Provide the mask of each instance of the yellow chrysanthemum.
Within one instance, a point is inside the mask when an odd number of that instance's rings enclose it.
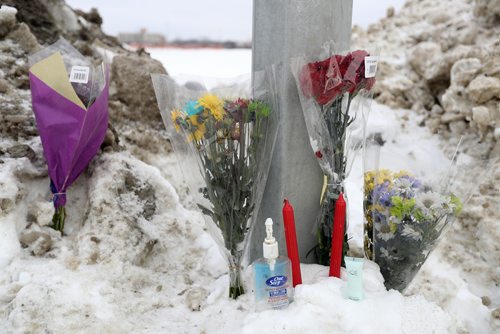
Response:
[[[369,172],[365,172],[365,180],[368,179],[373,179],[376,173],[373,171],[367,171]]]
[[[388,182],[389,184],[389,188],[391,188],[393,180],[393,176],[391,171],[387,169],[381,169],[377,175],[376,178],[376,184],[383,184],[384,182]]]
[[[189,119],[189,123],[193,126],[198,126],[202,124],[204,124],[203,123],[198,115],[191,115],[193,116],[188,116]]]
[[[180,110],[176,109],[171,111],[171,118],[175,128],[178,133],[181,129],[179,123],[179,121],[183,119],[184,117],[184,113]]]
[[[387,209],[386,208],[379,204],[373,204],[372,206],[372,210],[378,212],[383,212]]]
[[[364,184],[365,192],[370,192],[374,189],[375,185],[374,182],[375,176],[375,172],[371,171],[367,172],[366,172],[364,176]]]
[[[217,121],[221,121],[224,118],[225,112],[223,108],[224,104],[223,100],[222,100],[215,95],[211,94],[206,94],[198,100],[198,105],[203,107],[204,108],[209,110],[212,115]]]
[[[189,137],[189,141],[195,140],[196,141],[202,140],[206,132],[206,127],[204,123],[200,121],[200,117],[197,115],[191,115],[193,116],[189,116],[189,124],[190,122],[192,128],[192,132]]]
[[[204,136],[206,132],[206,128],[205,124],[202,123],[196,127],[196,129],[189,137],[189,141],[195,140],[196,141],[200,141]]]

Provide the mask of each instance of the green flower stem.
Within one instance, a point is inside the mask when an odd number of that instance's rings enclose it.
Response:
[[[259,181],[259,165],[263,152],[263,132],[266,128],[265,120],[270,116],[264,109],[265,105],[253,104],[253,113],[246,109],[242,110],[241,118],[235,119],[226,118],[225,121],[217,121],[210,117],[205,118],[206,133],[202,139],[196,141],[195,146],[199,159],[201,171],[205,181],[205,187],[201,189],[203,196],[211,203],[210,207],[198,205],[204,214],[210,217],[221,230],[225,246],[228,251],[230,283],[229,296],[235,299],[244,292],[241,276],[241,259],[243,251],[241,245],[245,243],[247,233],[247,225],[252,215],[255,206],[254,199],[255,183]],[[187,127],[188,135],[192,134],[197,128]]]
[[[60,231],[61,233],[63,232],[66,215],[65,209],[64,205],[59,207],[55,208],[55,212],[52,219],[52,227],[56,230]]]
[[[230,283],[229,286],[229,297],[233,299],[237,299],[240,295],[244,294],[243,280],[242,279],[241,275],[241,271],[238,266],[231,266],[229,272]]]
[[[343,184],[346,178],[346,172],[347,158],[345,152],[346,131],[348,126],[355,120],[348,115],[351,103],[354,96],[348,96],[347,108],[342,113],[342,105],[343,97],[338,98],[328,107],[321,106],[321,112],[326,123],[333,146],[331,151],[323,157],[330,160],[329,164],[333,166],[334,171],[337,175],[337,179],[332,179],[332,176],[328,176],[327,184],[328,182],[327,190],[321,205],[318,228],[317,233],[318,243],[315,248],[316,258],[319,264],[325,265],[329,265],[332,238],[333,220],[335,213],[335,204],[341,192],[345,192]],[[347,222],[344,222],[344,240],[342,256],[342,265],[345,266],[344,258],[347,254],[348,248]]]

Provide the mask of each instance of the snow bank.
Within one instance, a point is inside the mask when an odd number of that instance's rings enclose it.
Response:
[[[310,276],[314,273],[313,283],[298,286],[295,292],[295,301],[289,308],[283,311],[269,311],[248,315],[244,322],[243,333],[254,333],[258,332],[279,333],[369,333],[377,332],[384,333],[431,333],[457,332],[461,325],[436,305],[427,301],[422,296],[405,297],[395,290],[386,291],[378,267],[375,263],[366,261],[364,267],[365,300],[359,301],[347,300],[343,295],[346,284],[345,270],[342,274],[343,279],[324,277],[328,275],[326,268],[316,265],[303,265],[302,268],[305,272],[305,276]]]
[[[41,256],[33,256],[29,248],[20,249],[18,238],[20,234],[13,220],[2,219],[2,247],[3,252],[0,281],[0,325],[8,332],[30,332],[47,331],[55,333],[102,332],[117,333],[135,331],[149,333],[163,332],[210,333],[230,332],[253,333],[258,331],[299,333],[312,332],[346,332],[369,333],[375,328],[387,333],[421,333],[427,331],[428,319],[432,319],[432,328],[444,331],[456,331],[462,324],[435,304],[420,297],[405,297],[395,291],[386,291],[377,266],[370,262],[365,263],[364,278],[367,298],[359,302],[348,300],[341,296],[345,281],[327,277],[327,268],[316,265],[303,265],[304,285],[297,288],[294,303],[286,310],[255,313],[251,280],[251,268],[246,273],[248,293],[236,301],[227,299],[226,264],[205,227],[205,222],[199,213],[185,209],[174,189],[158,170],[124,152],[104,154],[95,160],[82,182],[77,182],[68,194],[68,235],[62,238],[51,235],[52,248]],[[9,187],[24,188],[29,181],[11,174],[2,174],[10,183]],[[26,217],[28,202],[24,197],[18,205],[17,218]],[[27,158],[8,163],[28,170],[32,164]],[[31,230],[38,223],[24,220]],[[33,188],[42,191],[45,181]],[[78,201],[88,204],[76,209]],[[9,173],[9,169],[2,169],[3,173]]]

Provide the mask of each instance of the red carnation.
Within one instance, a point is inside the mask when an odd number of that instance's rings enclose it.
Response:
[[[323,105],[327,104],[333,100],[338,96],[342,94],[342,69],[340,65],[343,56],[335,55],[325,60],[307,64],[302,70],[300,74],[300,83],[304,96],[308,98],[314,97],[318,104]]]
[[[371,90],[375,82],[375,78],[365,78],[365,57],[369,55],[365,50],[356,50],[344,56],[336,55],[324,60],[307,64],[302,70],[300,74],[300,82],[303,94],[307,99],[312,97],[321,105],[325,105],[329,103],[346,92],[355,94],[362,89]]]
[[[248,103],[250,102],[246,99],[239,98],[236,100],[236,104],[241,108],[248,108]]]

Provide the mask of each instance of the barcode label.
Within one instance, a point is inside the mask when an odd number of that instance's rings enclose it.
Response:
[[[378,60],[378,56],[366,56],[365,59],[365,78],[370,78],[375,77],[375,75],[377,70]]]
[[[78,83],[82,83],[86,84],[87,83],[89,78],[90,68],[86,66],[73,66],[71,69],[69,80],[71,82]]]

